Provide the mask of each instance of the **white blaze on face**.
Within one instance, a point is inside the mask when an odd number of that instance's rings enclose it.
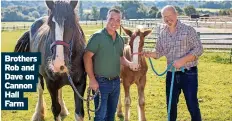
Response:
[[[137,49],[139,49],[140,37],[138,36],[134,39],[133,46],[133,53],[138,53],[139,50]],[[138,63],[138,54],[134,54],[133,57],[133,63],[139,64]]]
[[[55,59],[53,65],[54,63],[55,70],[60,70],[60,66],[64,66],[65,65],[64,62],[64,46],[62,45],[56,45],[56,52]],[[55,21],[54,16],[52,20],[54,21],[55,25],[55,40],[63,41],[64,25],[63,27],[64,23],[63,22],[61,26],[57,25],[59,24]]]

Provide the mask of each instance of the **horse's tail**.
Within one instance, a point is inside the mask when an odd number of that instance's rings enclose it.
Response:
[[[28,30],[27,32],[25,32],[23,36],[18,40],[16,45],[14,49],[14,52],[29,52],[30,48],[30,35]]]

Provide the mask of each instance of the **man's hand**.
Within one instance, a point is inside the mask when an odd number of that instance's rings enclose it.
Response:
[[[148,58],[148,57],[152,57],[155,58],[156,54],[155,56],[155,52],[147,51],[145,51],[145,53],[144,51],[142,55]]]
[[[99,87],[99,85],[97,81],[95,80],[97,79],[90,79],[89,86],[92,90],[96,91]]]
[[[186,62],[185,62],[183,58],[182,58],[180,59],[179,59],[175,61],[174,60],[173,66],[177,69],[178,69],[184,66]]]
[[[140,65],[132,62],[129,62],[129,68],[134,71],[138,71],[140,67]]]

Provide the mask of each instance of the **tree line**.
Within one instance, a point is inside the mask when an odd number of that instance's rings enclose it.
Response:
[[[161,7],[159,6],[164,6],[164,4],[153,4],[148,6],[148,5],[143,3],[139,1],[120,1],[115,5],[111,7],[116,8],[122,11],[123,15],[123,19],[131,19],[152,18],[161,18],[161,15],[160,11]],[[33,21],[39,17],[47,15],[47,9],[45,5],[33,6],[23,6],[23,4],[18,4],[20,5],[4,5],[6,6],[2,8],[1,16],[2,14],[1,20],[4,21]],[[199,14],[220,15],[232,15],[232,10],[230,9],[232,6],[232,2],[226,1],[224,2],[207,2],[197,7],[204,8],[215,8],[215,6],[222,8],[226,8],[227,9],[222,9],[218,12],[196,10],[195,5],[179,5],[185,7],[179,7],[177,4],[175,7],[178,12],[179,15],[185,15],[187,16]],[[106,19],[107,11],[111,8],[109,7],[102,7],[92,6],[90,10],[87,10],[83,8],[83,2],[79,0],[79,5],[77,11],[78,15],[79,13],[80,20],[104,20]]]

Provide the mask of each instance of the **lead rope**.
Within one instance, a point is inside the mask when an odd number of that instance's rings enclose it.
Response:
[[[71,86],[72,87],[74,91],[80,99],[87,102],[87,107],[89,120],[91,120],[90,112],[95,112],[99,110],[101,105],[101,94],[99,89],[96,90],[94,95],[92,95],[90,94],[92,90],[93,89],[89,88],[87,90],[87,99],[84,99],[78,91],[74,84],[70,75],[69,72],[66,72],[66,73],[68,77],[68,81],[70,82]],[[94,97],[95,99],[98,94],[99,98],[99,101],[97,109],[94,110],[90,109],[89,104],[90,101],[94,100]]]
[[[154,70],[153,64],[151,60],[151,58],[149,58],[149,61],[152,69],[155,74],[159,76],[162,76],[167,73],[167,71],[171,69],[172,73],[171,85],[170,90],[169,96],[168,109],[168,121],[170,121],[170,116],[171,106],[172,96],[174,81],[176,68],[173,66],[173,62],[170,63],[167,68],[163,73],[159,74],[158,73],[155,69]],[[182,67],[181,66],[181,71],[184,72],[184,68]]]

